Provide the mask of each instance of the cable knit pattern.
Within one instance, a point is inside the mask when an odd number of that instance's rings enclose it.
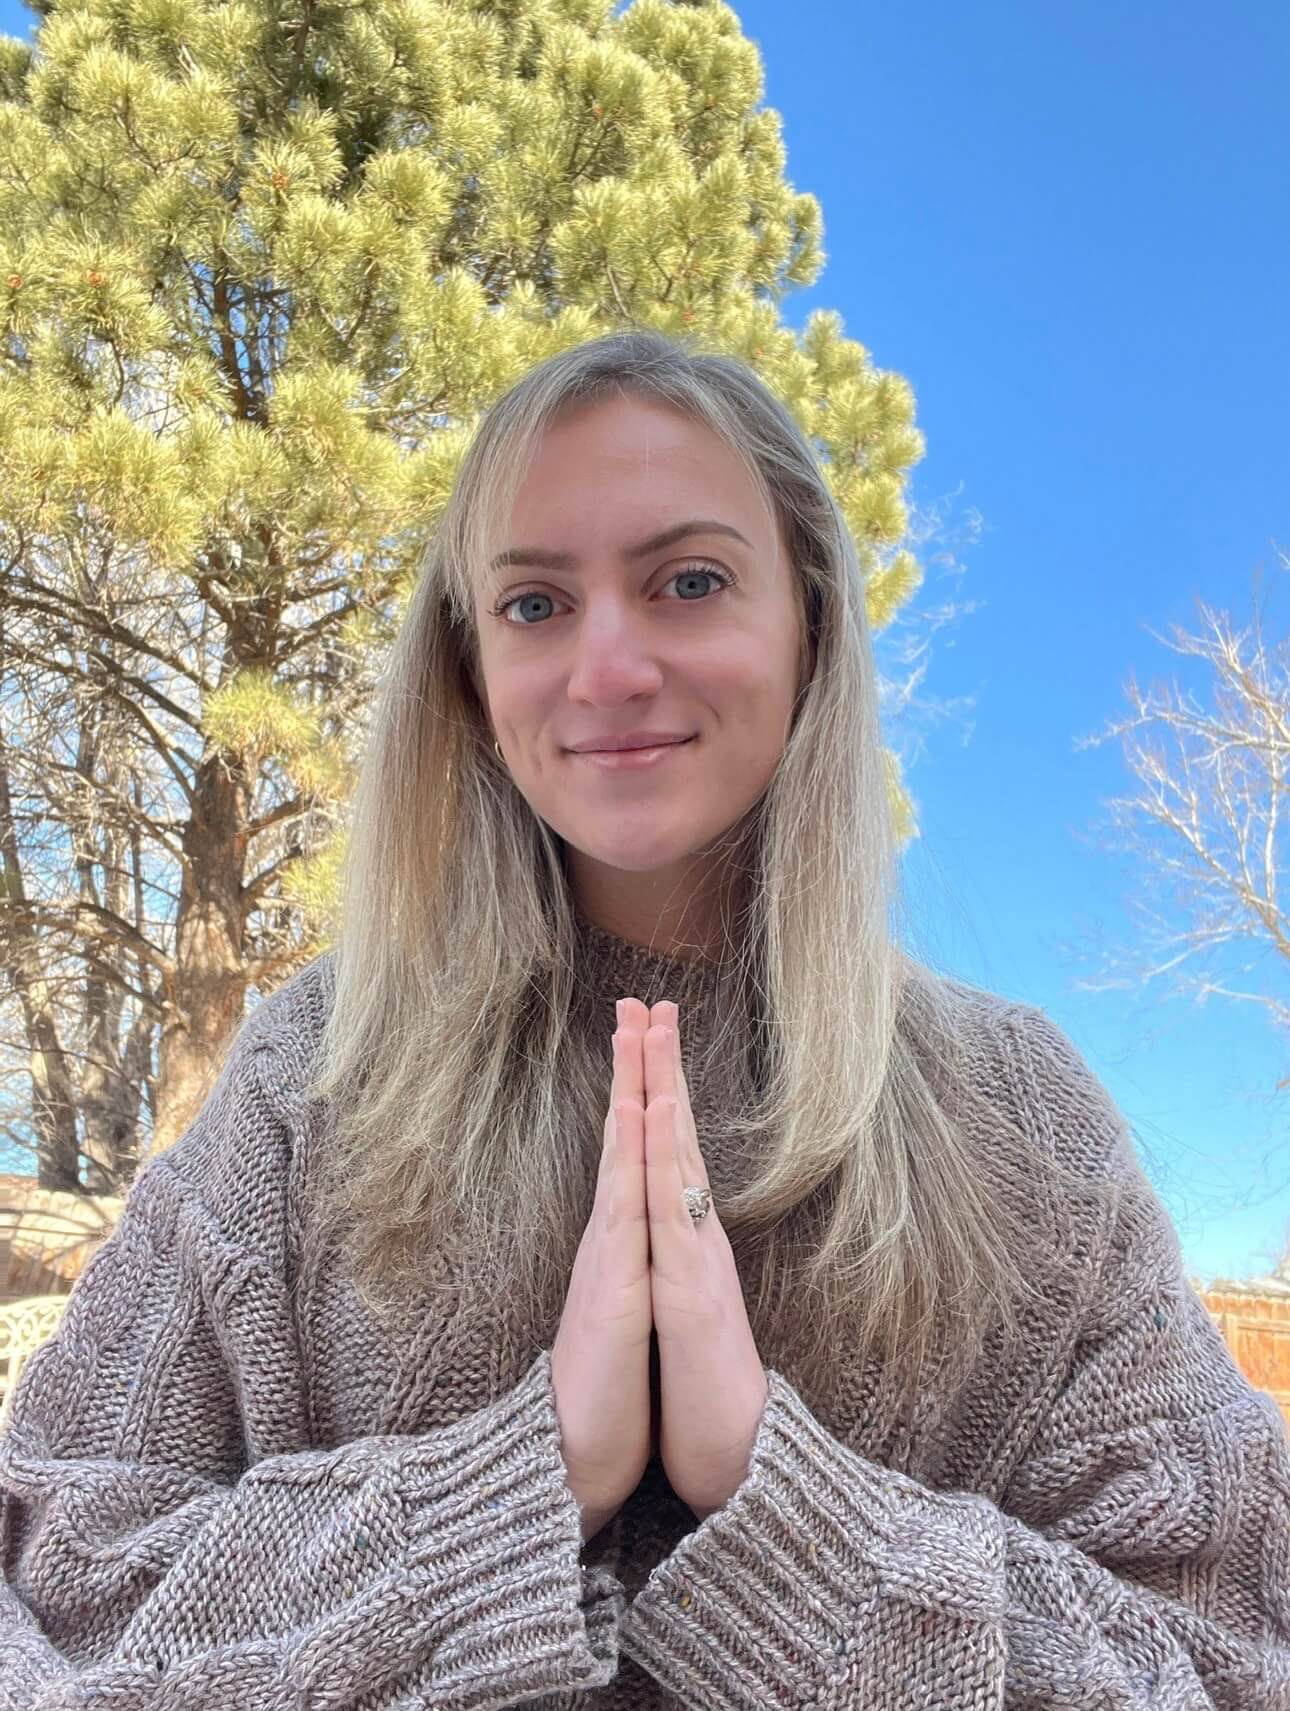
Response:
[[[1083,1260],[1079,1284],[1028,1325],[1027,1359],[1003,1365],[986,1353],[956,1395],[923,1397],[913,1424],[892,1417],[881,1376],[841,1353],[836,1390],[807,1397],[776,1363],[746,1479],[724,1508],[696,1526],[654,1461],[620,1515],[586,1548],[563,1469],[548,1350],[453,1339],[451,1305],[422,1319],[404,1343],[375,1327],[335,1268],[299,1264],[321,1121],[299,1094],[327,1010],[330,958],[319,958],[248,1017],[202,1110],[177,1145],[142,1171],[117,1229],[78,1283],[57,1335],[27,1363],[0,1448],[0,1711],[470,1711],[532,1703],[548,1710],[1017,1711],[1290,1711],[1290,1445],[1275,1404],[1244,1381],[1184,1275],[1178,1242],[1109,1097],[1065,1036],[1039,1011],[956,986],[981,1086],[1076,1168],[1125,1180],[1113,1227],[1082,1226],[1038,1199],[1034,1215]],[[611,1035],[616,996],[678,999],[695,1116],[715,1185],[729,1088],[691,1075],[720,996],[710,967],[646,952],[585,924],[588,1025]]]

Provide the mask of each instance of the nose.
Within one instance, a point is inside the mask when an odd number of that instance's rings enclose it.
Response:
[[[585,618],[573,644],[568,689],[570,699],[608,705],[635,695],[656,692],[663,678],[655,646],[646,638],[644,626],[636,623],[621,605],[611,610],[602,607],[596,615]]]

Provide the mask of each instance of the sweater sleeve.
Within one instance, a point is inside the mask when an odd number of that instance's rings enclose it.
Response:
[[[1275,1403],[1244,1380],[1185,1274],[1175,1228],[1146,1180],[1126,1131],[1113,1158],[1125,1181],[1071,1359],[998,1504],[977,1492],[937,1490],[856,1454],[825,1431],[796,1390],[774,1370],[745,1480],[724,1507],[707,1517],[653,1572],[622,1620],[621,1649],[692,1711],[781,1708],[978,1711],[1290,1711],[1290,1439]],[[1049,1039],[1050,1061],[1107,1114],[1110,1101],[1064,1036]]]
[[[255,1125],[274,1121],[248,1029],[188,1132],[138,1176],[118,1225],[75,1287],[56,1335],[32,1356],[14,1393],[0,1451],[0,1711],[65,1711],[103,1704],[119,1711],[433,1711],[439,1706],[478,1711],[608,1682],[615,1672],[623,1586],[604,1568],[582,1566],[579,1507],[566,1480],[546,1350],[508,1394],[450,1425],[421,1434],[364,1437],[333,1448],[259,1454],[265,1420],[291,1416],[295,1405],[284,1282],[254,1242],[239,1243],[229,1219],[212,1216],[212,1203]],[[241,1180],[231,1190],[261,1199],[263,1185]]]

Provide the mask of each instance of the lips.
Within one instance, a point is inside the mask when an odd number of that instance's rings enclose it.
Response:
[[[573,758],[581,760],[600,771],[634,773],[663,765],[678,749],[689,745],[694,739],[688,739],[653,744],[646,747],[615,750],[590,750],[573,753]]]
[[[659,732],[639,732],[616,739],[610,738],[601,742],[591,741],[571,745],[570,753],[619,753],[661,747],[678,746],[693,739],[693,733],[685,735],[675,735]]]
[[[654,748],[679,746],[690,739],[685,737],[667,740],[634,742],[598,748],[580,750],[574,752],[589,753],[627,753],[638,752]]]

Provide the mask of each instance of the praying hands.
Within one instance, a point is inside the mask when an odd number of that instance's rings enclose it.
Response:
[[[584,1539],[606,1524],[638,1483],[651,1450],[650,1333],[656,1334],[659,1354],[658,1452],[670,1485],[700,1521],[725,1503],[744,1479],[769,1387],[749,1324],[733,1253],[714,1207],[697,1223],[688,1210],[682,1189],[709,1185],[681,1060],[678,1008],[670,1000],[648,1008],[636,998],[620,1000],[614,1044],[614,1083],[593,1210],[574,1265],[566,1305],[552,1353],[552,1377],[569,1482],[582,1509]]]

